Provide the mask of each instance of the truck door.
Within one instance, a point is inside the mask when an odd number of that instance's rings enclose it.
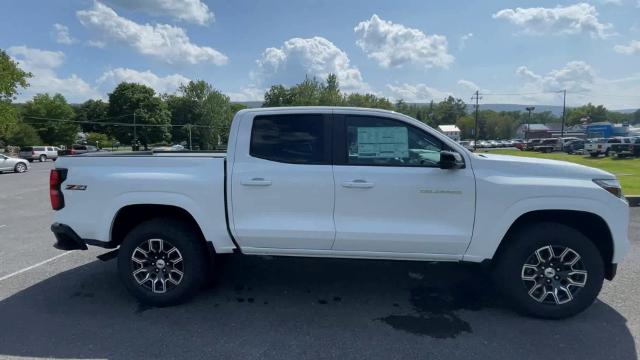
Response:
[[[468,165],[464,169],[449,170],[439,169],[440,152],[446,145],[436,137],[425,130],[398,119],[383,117],[335,114],[334,119],[335,158],[334,156],[336,240],[332,250],[419,254],[432,254],[436,257],[462,255],[470,242],[473,227],[475,207],[475,182],[472,170]]]
[[[231,173],[231,194],[234,235],[244,251],[251,252],[251,248],[297,249],[310,250],[329,250],[334,240],[335,230],[333,219],[334,195],[334,182],[331,161],[331,129],[330,114],[302,113],[296,114],[262,115],[242,120],[238,134],[248,134],[238,136]]]

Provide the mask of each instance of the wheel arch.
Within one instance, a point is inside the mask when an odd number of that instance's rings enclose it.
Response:
[[[614,251],[614,243],[612,234],[606,222],[601,216],[587,211],[571,210],[535,210],[520,215],[511,225],[501,240],[499,245],[494,255],[494,258],[499,257],[501,253],[513,238],[514,234],[526,227],[536,223],[547,222],[552,222],[562,224],[570,227],[578,231],[593,242],[599,250],[605,265],[605,277],[610,280],[615,276],[615,267],[612,263]]]
[[[152,219],[161,218],[170,218],[179,220],[184,222],[193,228],[203,242],[209,244],[208,246],[213,250],[213,244],[207,241],[200,226],[191,213],[183,208],[175,205],[153,204],[134,204],[127,205],[119,209],[114,217],[109,234],[109,243],[110,247],[116,247],[120,245],[128,233],[135,227],[141,223]]]

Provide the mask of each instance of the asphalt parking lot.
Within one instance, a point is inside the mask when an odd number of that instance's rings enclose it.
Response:
[[[35,163],[26,174],[0,174],[0,357],[131,359],[135,358],[348,359],[636,359],[640,339],[640,208],[631,209],[631,250],[613,282],[606,282],[598,301],[587,311],[571,319],[560,321],[545,321],[523,317],[513,312],[494,296],[486,276],[480,267],[462,265],[380,261],[279,258],[237,256],[225,259],[218,282],[187,304],[169,308],[152,308],[138,304],[125,290],[118,280],[115,261],[99,261],[96,256],[108,251],[100,249],[64,253],[52,248],[53,238],[49,230],[53,217],[48,198],[48,172],[53,163]]]

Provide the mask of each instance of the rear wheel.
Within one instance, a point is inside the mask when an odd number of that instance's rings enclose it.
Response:
[[[590,157],[598,157],[599,155],[599,153],[597,152],[591,152],[593,153],[589,153]]]
[[[153,219],[137,226],[128,234],[121,245],[118,257],[118,268],[119,274],[126,288],[141,302],[155,306],[165,306],[177,304],[185,301],[197,293],[204,284],[207,274],[207,252],[205,244],[198,234],[186,223],[170,219]]]
[[[495,284],[516,309],[526,314],[542,318],[558,319],[573,316],[584,310],[593,303],[601,289],[604,278],[604,266],[602,258],[597,248],[589,239],[573,228],[558,223],[540,223],[526,227],[513,236],[501,251],[494,267],[494,276]]]
[[[41,162],[45,162],[47,159],[46,155],[43,154],[39,156],[39,161]]]

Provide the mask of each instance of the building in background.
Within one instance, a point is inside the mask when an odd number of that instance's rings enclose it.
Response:
[[[613,124],[609,122],[597,122],[586,125],[587,138],[606,138],[620,136],[629,136],[637,131],[637,130],[631,127],[627,124]]]
[[[460,141],[460,134],[461,132],[459,128],[455,125],[438,125],[438,129],[443,133],[455,141]]]

